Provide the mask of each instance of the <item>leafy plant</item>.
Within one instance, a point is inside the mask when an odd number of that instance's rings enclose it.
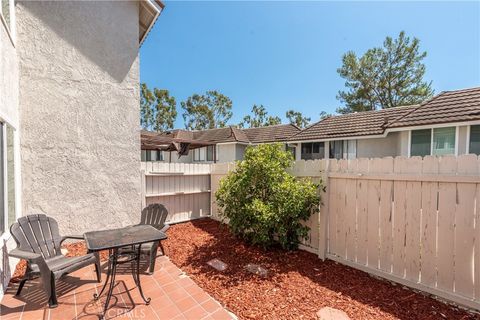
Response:
[[[293,158],[290,152],[286,152],[282,144],[265,144],[246,148],[244,160],[238,163],[237,168],[221,180],[219,188],[215,194],[217,203],[220,209],[222,218],[227,221],[233,233],[251,243],[267,248],[278,242],[283,249],[294,249],[298,247],[299,239],[306,238],[308,234],[309,228],[301,223],[319,210],[320,198],[318,194],[319,185],[314,183],[309,179],[302,179],[298,180],[286,170],[293,165]]]

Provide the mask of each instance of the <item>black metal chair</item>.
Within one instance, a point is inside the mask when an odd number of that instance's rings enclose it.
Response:
[[[16,295],[20,294],[26,281],[40,276],[42,286],[48,297],[49,306],[53,308],[57,306],[56,288],[56,280],[67,274],[94,263],[98,282],[101,282],[101,276],[100,261],[98,253],[92,253],[77,257],[66,257],[61,252],[61,245],[64,240],[69,239],[79,239],[83,240],[83,236],[60,236],[57,222],[54,219],[43,214],[35,214],[19,218],[10,228],[11,233],[18,247],[9,252],[10,256],[27,260],[27,269],[25,275],[19,285]]]
[[[154,227],[163,232],[167,231],[169,227],[165,222],[168,216],[168,212],[165,206],[162,204],[155,203],[157,204],[151,204],[144,208],[141,213],[141,219],[139,225],[150,225]],[[149,269],[148,273],[153,274],[154,270],[158,248],[159,246],[164,255],[164,249],[160,241],[158,242],[154,242],[143,244],[141,247],[141,254],[149,257]],[[131,249],[123,247],[121,251],[127,251]],[[136,249],[139,247],[135,246],[132,249]]]

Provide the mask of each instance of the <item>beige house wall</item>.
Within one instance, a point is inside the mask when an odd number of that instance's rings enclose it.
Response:
[[[141,205],[139,117],[138,1],[55,2],[19,1],[17,7],[18,53],[20,65],[20,106],[21,134],[23,215],[42,212],[58,219],[62,233],[81,233],[88,230],[110,228],[129,224],[138,221]]]
[[[398,132],[393,132],[388,134],[385,138],[380,138],[358,139],[357,142],[357,158],[367,158],[380,157],[395,156],[399,155],[398,150],[399,140],[400,136]]]

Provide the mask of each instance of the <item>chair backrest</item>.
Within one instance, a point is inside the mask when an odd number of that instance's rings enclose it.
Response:
[[[164,205],[156,203],[157,204],[151,204],[144,208],[141,213],[141,219],[140,224],[146,224],[151,225],[158,229],[163,228],[168,215],[168,212]]]
[[[11,234],[16,242],[19,249],[26,251],[34,252],[42,255],[46,259],[62,254],[61,253],[60,243],[61,239],[59,232],[58,224],[54,219],[43,214],[34,214],[21,217],[10,227]]]

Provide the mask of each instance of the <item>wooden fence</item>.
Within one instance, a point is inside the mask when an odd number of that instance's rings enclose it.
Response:
[[[303,248],[318,253],[320,258],[328,258],[399,283],[434,294],[475,309],[480,309],[480,159],[474,155],[429,157],[336,160],[297,161],[291,171],[295,175],[324,181],[326,188],[319,214],[311,217],[307,223],[311,229],[309,237],[303,244]],[[213,195],[221,178],[234,168],[234,164],[215,164],[211,170],[212,210],[213,217],[218,217]]]
[[[173,223],[191,220],[211,215],[210,202],[210,171],[211,167],[210,164],[195,164],[173,163],[149,162],[142,162],[142,196],[143,206],[153,203],[160,203],[164,204],[169,212],[167,221]]]

